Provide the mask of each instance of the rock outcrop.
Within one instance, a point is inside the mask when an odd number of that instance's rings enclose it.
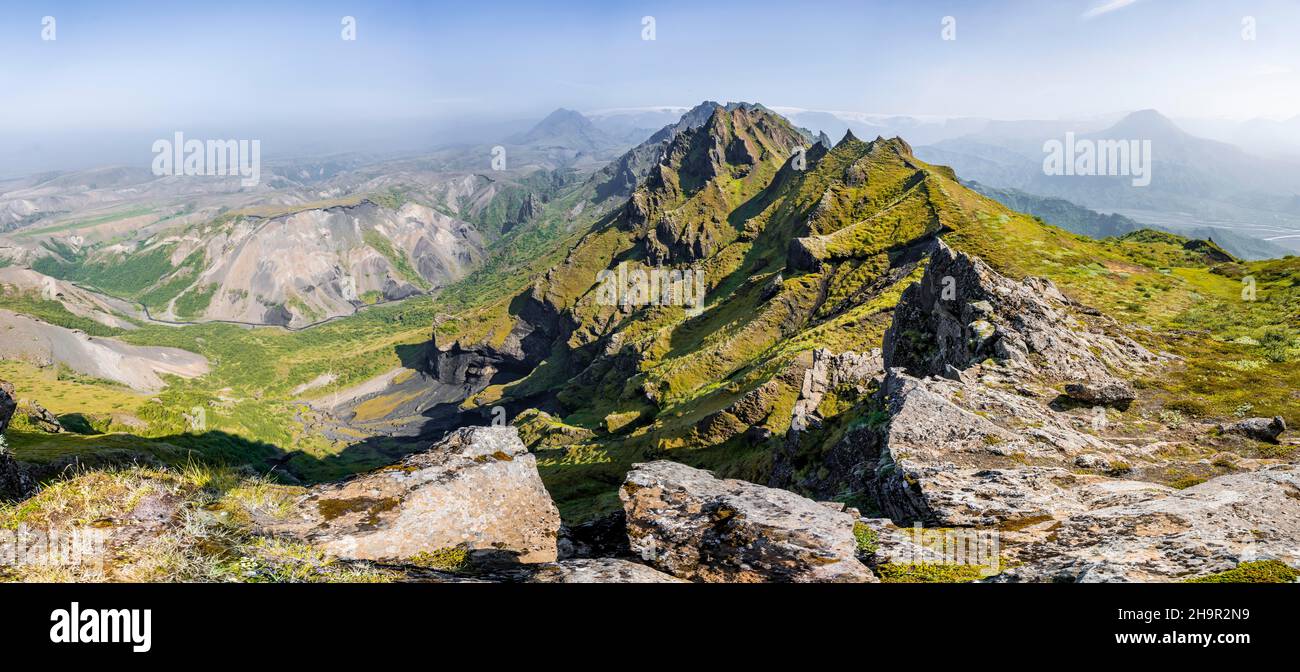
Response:
[[[10,383],[6,381],[0,381],[0,435],[4,434],[17,408],[17,399],[14,386]]]
[[[890,418],[887,426],[875,431],[865,429],[844,439],[865,444],[859,451],[868,460],[874,459],[867,487],[887,515],[904,525],[914,522],[945,526],[990,525],[1063,515],[1081,508],[1073,489],[1091,480],[1088,475],[1072,473],[1076,458],[1083,455],[1118,456],[1132,450],[1076,429],[1068,417],[1055,412],[1035,400],[997,388],[972,375],[966,381],[937,378],[917,379],[895,370],[890,373],[882,390]]]
[[[1126,336],[1093,330],[1076,318],[1070,308],[1073,304],[1048,279],[1031,277],[1017,283],[999,274],[981,260],[951,249],[937,238],[923,280],[908,287],[902,294],[882,348],[886,368],[901,367],[914,376],[947,375],[950,367],[960,371],[989,357],[1025,372],[1104,388],[1124,384],[1117,380],[1117,372],[1137,370],[1160,359]]]
[[[13,457],[3,437],[18,406],[14,386],[6,381],[0,381],[0,501],[21,499],[29,494],[34,486],[26,468]]]
[[[1300,465],[1279,465],[1253,472],[1226,475],[1180,491],[1154,486],[1139,498],[1075,514],[1053,530],[1048,541],[1027,551],[1020,559],[1022,564],[990,580],[1001,582],[1134,582],[1173,581],[1228,570],[1243,562],[1272,559],[1300,567]]]
[[[820,348],[813,351],[813,364],[805,373],[803,384],[792,411],[791,428],[796,431],[819,425],[823,419],[816,413],[827,392],[843,385],[852,385],[864,390],[866,382],[884,373],[880,349],[869,353],[845,352],[836,354],[827,349]]]
[[[538,474],[535,459],[525,448],[513,427],[473,427],[457,430],[426,451],[409,456],[397,464],[339,483],[315,487],[297,502],[294,514],[287,521],[268,524],[267,531],[302,538],[335,556],[347,559],[403,561],[420,555],[459,547],[468,549],[471,562],[483,564],[539,563],[556,561],[560,517]]]
[[[804,432],[821,428],[824,420],[818,410],[828,393],[845,386],[851,387],[855,396],[866,394],[869,383],[882,377],[883,368],[880,350],[876,349],[866,353],[848,351],[836,354],[828,349],[820,348],[812,351],[812,364],[803,372],[803,382],[791,413],[790,427],[782,445],[774,451],[772,469],[768,484],[774,487],[788,488],[797,485],[824,494],[825,488],[810,483],[796,484],[796,461]],[[829,466],[834,471],[839,471],[838,466],[851,467],[852,463]],[[828,455],[826,459],[835,460],[834,456]],[[850,462],[855,464],[858,460],[850,458]]]
[[[1255,440],[1267,442],[1276,443],[1280,434],[1287,428],[1284,419],[1280,416],[1276,416],[1270,419],[1259,417],[1246,419],[1233,423],[1219,426],[1222,432],[1242,435]]]
[[[57,416],[33,400],[26,400],[21,406],[20,410],[31,424],[42,431],[48,433],[61,433],[65,431]]]
[[[1117,380],[1111,380],[1097,384],[1087,382],[1066,384],[1065,389],[1066,395],[1072,399],[1085,403],[1109,406],[1125,407],[1134,400],[1136,395],[1131,385],[1123,381]]]
[[[632,551],[657,568],[681,578],[704,582],[875,582],[872,571],[856,559],[852,514],[832,509],[789,492],[737,480],[718,479],[706,471],[673,462],[659,461],[634,465],[620,492],[627,518],[628,535]]]
[[[1140,454],[1140,448],[1108,441],[1088,431],[1082,418],[1063,413],[1046,404],[1042,390],[1064,379],[1068,396],[1088,404],[1125,406],[1134,399],[1133,388],[1118,375],[1144,371],[1161,360],[1108,323],[1088,324],[1075,314],[1084,311],[1043,278],[1029,278],[1017,283],[995,272],[981,260],[952,250],[937,239],[922,280],[903,291],[883,343],[883,359],[889,371],[877,401],[890,417],[882,428],[859,428],[842,438],[864,462],[865,490],[895,522],[948,526],[998,525],[1061,517],[1084,509],[1079,488],[1099,480],[1100,475],[1075,473],[1080,466],[1098,469]]]

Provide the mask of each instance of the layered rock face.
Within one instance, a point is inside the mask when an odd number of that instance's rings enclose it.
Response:
[[[556,561],[560,517],[538,474],[534,457],[528,453],[513,428],[474,427],[457,430],[428,450],[408,457],[395,465],[340,483],[316,487],[298,502],[291,520],[268,525],[269,531],[301,537],[336,556],[348,559],[400,561],[424,554],[463,546],[475,562],[535,563]]]
[[[857,560],[852,516],[785,491],[736,480],[717,479],[708,472],[670,461],[635,464],[620,492],[627,518],[627,528],[632,550],[654,566],[681,578],[706,582],[874,582],[871,571]]]

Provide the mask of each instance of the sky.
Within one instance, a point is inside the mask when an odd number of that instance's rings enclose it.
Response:
[[[169,131],[292,135],[299,149],[386,147],[414,134],[427,142],[464,137],[501,121],[536,118],[559,106],[582,110],[743,100],[779,107],[916,115],[975,116],[1008,119],[1089,117],[1152,107],[1174,117],[1289,118],[1300,114],[1300,3],[1295,0],[777,0],[521,2],[345,1],[108,2],[8,0],[0,5],[0,152],[46,156],[47,162],[97,161]],[[341,39],[345,15],[356,18],[356,40]],[[41,39],[45,16],[54,17],[55,40]],[[654,40],[643,39],[645,16],[654,18]],[[1244,17],[1251,17],[1255,40],[1243,39]],[[957,38],[942,39],[947,16]]]

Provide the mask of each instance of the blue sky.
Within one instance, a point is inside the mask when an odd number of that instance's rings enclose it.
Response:
[[[440,126],[535,117],[560,106],[583,110],[650,105],[690,105],[704,99],[757,101],[773,106],[902,114],[1015,118],[1079,117],[1152,107],[1174,116],[1288,117],[1300,114],[1300,2],[1285,0],[1008,0],[769,1],[411,2],[69,2],[10,0],[0,6],[0,133],[45,137],[195,127],[239,130],[279,127],[363,135],[364,129],[414,123]],[[340,40],[341,16],[357,17],[358,40]],[[41,19],[48,14],[57,20],[57,41],[41,41]],[[1255,16],[1257,40],[1241,39],[1242,16]],[[956,18],[957,40],[940,39],[943,16]],[[656,41],[641,40],[643,15],[656,18]]]

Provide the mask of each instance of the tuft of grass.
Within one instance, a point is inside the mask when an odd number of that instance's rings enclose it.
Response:
[[[464,545],[453,547],[421,552],[407,559],[405,564],[431,569],[453,572],[464,571],[470,567],[469,550]]]
[[[927,563],[915,563],[899,564],[887,563],[878,566],[877,571],[882,583],[967,583],[980,579],[982,575],[981,567],[972,565]]]
[[[879,538],[877,533],[867,525],[859,521],[855,521],[853,527],[853,534],[855,539],[857,551],[860,555],[867,556],[875,554],[878,549]]]

